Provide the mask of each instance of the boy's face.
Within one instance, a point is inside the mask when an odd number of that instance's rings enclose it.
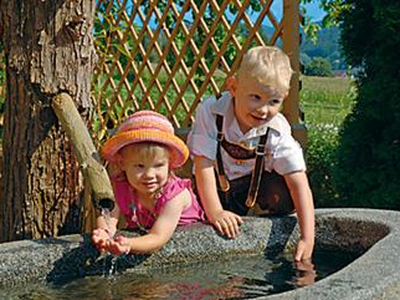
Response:
[[[283,101],[287,94],[281,94],[276,90],[267,85],[261,83],[250,77],[245,77],[238,80],[234,78],[227,82],[228,88],[231,94],[235,99],[234,106],[234,112],[240,128],[244,134],[245,133],[252,128],[258,127],[266,123],[270,120],[280,111]]]

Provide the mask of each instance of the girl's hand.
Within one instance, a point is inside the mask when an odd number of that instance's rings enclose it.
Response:
[[[239,234],[240,230],[240,226],[243,222],[242,218],[238,215],[232,212],[225,210],[220,210],[213,214],[210,218],[210,220],[211,224],[215,226],[218,231],[222,234],[227,236],[227,237],[232,239],[234,238]]]
[[[121,235],[119,235],[113,239],[108,241],[107,246],[107,251],[111,253],[113,255],[118,255],[127,254],[129,253],[131,249],[130,244],[130,240],[127,238]]]
[[[92,240],[95,245],[99,251],[104,251],[106,250],[107,242],[110,238],[110,234],[107,229],[99,228],[97,229],[95,229],[92,234]]]

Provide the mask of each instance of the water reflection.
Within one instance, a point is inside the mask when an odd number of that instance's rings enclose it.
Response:
[[[294,268],[296,275],[295,274],[294,284],[298,287],[302,287],[313,284],[315,281],[317,276],[317,272],[313,263],[312,260],[304,260],[302,261],[295,261],[294,264]]]
[[[94,299],[99,300],[165,299],[169,300],[176,299],[247,299],[279,293],[312,284],[345,266],[355,258],[356,254],[333,252],[316,252],[312,261],[293,262],[292,253],[278,255],[271,258],[267,255],[234,257],[223,261],[203,263],[187,266],[181,266],[174,269],[168,268],[155,270],[142,274],[126,272],[109,276],[95,276],[74,280],[60,286],[47,286],[31,287],[27,286],[22,289],[9,291],[5,293],[0,292],[0,299],[70,299],[83,300]]]

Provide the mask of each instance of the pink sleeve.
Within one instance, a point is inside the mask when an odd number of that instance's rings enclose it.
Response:
[[[163,193],[160,197],[157,202],[156,209],[156,213],[158,213],[164,206],[168,201],[174,198],[186,189],[191,189],[191,180],[189,179],[182,179],[178,177],[172,177],[169,181],[164,187]]]

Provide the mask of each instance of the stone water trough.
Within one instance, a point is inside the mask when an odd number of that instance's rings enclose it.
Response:
[[[380,299],[391,300],[400,299],[400,260],[398,256],[400,252],[400,212],[362,209],[316,209],[316,249],[353,251],[363,253],[360,257],[339,271],[309,286],[256,299],[291,299],[302,300],[318,299],[335,300],[360,299],[358,300]],[[241,234],[234,240],[228,240],[218,235],[210,225],[199,224],[188,228],[179,228],[169,243],[158,252],[149,256],[141,255],[132,255],[118,261],[118,271],[139,272],[174,264],[184,264],[196,261],[216,260],[220,257],[278,251],[293,251],[299,234],[297,223],[295,216],[278,218],[247,218],[241,229]],[[101,273],[104,265],[97,262],[98,254],[91,244],[88,235],[72,235],[53,239],[22,241],[0,244],[0,290],[7,289],[34,282],[52,283],[67,278],[79,278]]]

